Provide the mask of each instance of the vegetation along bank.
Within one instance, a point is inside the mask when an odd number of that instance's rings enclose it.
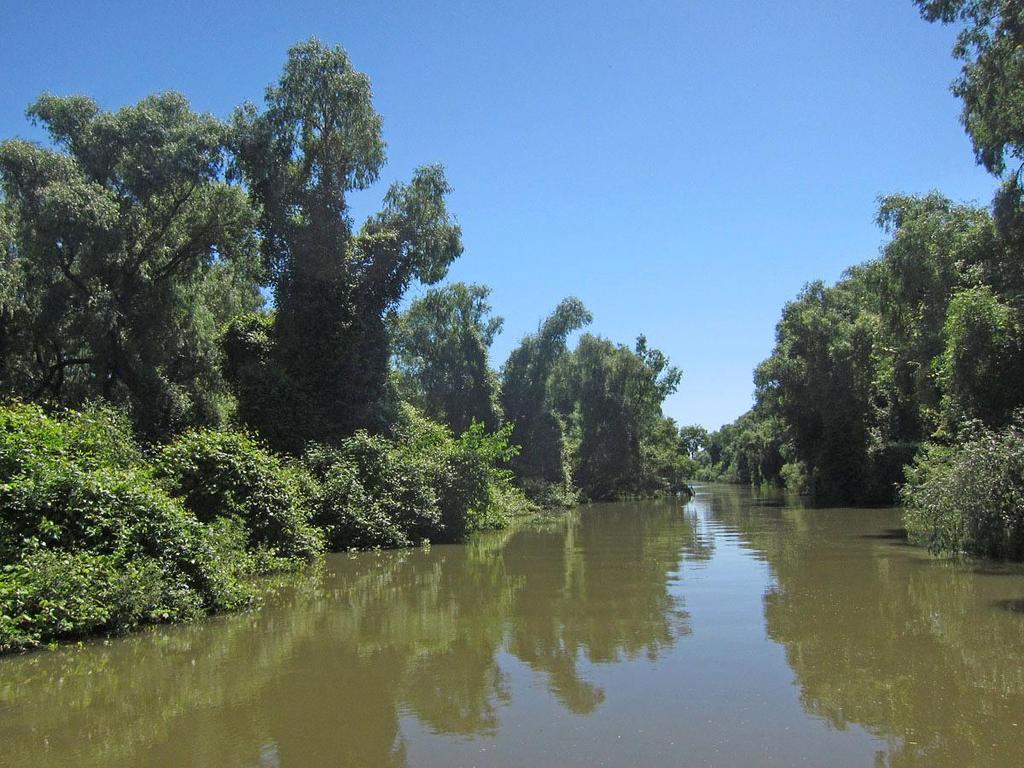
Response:
[[[446,207],[449,187],[441,166],[425,166],[387,191],[380,211],[355,228],[347,198],[378,180],[386,152],[367,77],[355,70],[344,51],[311,40],[291,48],[280,80],[267,89],[263,105],[244,104],[226,121],[194,112],[182,95],[162,92],[110,113],[85,96],[41,96],[27,112],[49,134],[50,146],[9,138],[0,149],[0,445],[0,652],[87,636],[122,632],[147,623],[186,620],[251,604],[255,577],[300,567],[326,551],[457,541],[536,506],[682,491],[696,467],[674,422],[662,415],[661,403],[678,385],[681,373],[642,337],[630,347],[585,333],[571,350],[568,339],[592,321],[581,301],[566,298],[513,352],[499,372],[492,368],[488,349],[503,324],[488,304],[489,288],[458,283],[436,287],[403,305],[409,286],[438,284],[462,252],[461,231]]]

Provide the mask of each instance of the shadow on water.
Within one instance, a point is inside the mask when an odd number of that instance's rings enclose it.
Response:
[[[758,513],[740,494],[720,493],[713,501],[713,514],[763,554],[772,571],[773,587],[763,596],[767,635],[782,646],[799,687],[803,709],[841,731],[858,724],[889,744],[877,764],[888,766],[1016,765],[1024,751],[1024,623],[1018,615],[1024,611],[1024,576],[1020,567],[979,569],[976,564],[936,558],[901,542],[902,530],[892,525],[898,510],[830,510],[824,514],[810,508]],[[1007,576],[997,579],[988,578],[989,572]]]
[[[1024,598],[1012,599],[997,600],[992,603],[995,607],[1007,612],[1019,614],[1024,614]]]
[[[699,539],[696,519],[677,504],[603,505],[480,537],[469,544],[395,553],[328,556],[323,572],[274,593],[261,611],[190,626],[165,628],[115,642],[0,660],[0,766],[203,765],[231,767],[335,764],[350,766],[405,766],[409,760],[400,719],[411,715],[428,732],[464,737],[493,735],[513,690],[501,655],[506,653],[537,675],[560,706],[577,715],[593,713],[611,694],[588,677],[592,666],[632,659],[654,660],[692,630],[682,600],[668,588],[684,561],[710,558],[714,544]]]
[[[902,543],[907,543],[908,539],[908,534],[906,528],[890,528],[878,533],[871,533],[861,534],[859,538],[869,540],[892,541]]]

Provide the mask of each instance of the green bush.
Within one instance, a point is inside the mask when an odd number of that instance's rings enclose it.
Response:
[[[181,499],[186,507],[203,523],[222,518],[236,519],[243,522],[249,534],[249,548],[255,551],[266,551],[283,558],[311,559],[322,551],[322,536],[310,523],[310,513],[304,493],[309,487],[300,470],[286,465],[245,433],[208,430],[194,430],[186,433],[160,451],[154,461],[155,476],[162,482],[173,497]]]
[[[204,526],[155,482],[119,416],[106,410],[50,415],[34,406],[16,404],[0,409],[0,582],[0,652],[98,632],[121,632],[145,622],[186,620],[207,613],[237,608],[248,603],[253,595],[243,580],[254,572],[255,560],[246,553],[240,533],[226,525]]]
[[[780,477],[785,488],[789,491],[796,493],[806,493],[809,488],[809,479],[806,465],[802,462],[798,461],[784,463],[780,471]]]
[[[142,464],[142,455],[133,437],[130,422],[124,414],[110,407],[92,407],[82,411],[60,411],[55,415],[51,415],[38,405],[16,402],[0,408],[0,480],[5,480],[42,464],[69,463],[85,468],[111,467],[126,468]]]
[[[5,566],[0,573],[0,652],[29,648],[55,639],[71,639],[99,633],[121,633],[135,628],[144,622],[170,619],[171,615],[163,600],[163,576],[161,567],[156,561],[144,559],[125,562],[116,556],[82,552],[73,553],[41,550],[29,555],[17,564]],[[175,618],[190,617],[196,614],[195,606],[187,602],[177,607]]]
[[[316,505],[315,523],[323,528],[331,549],[402,547],[424,542],[450,542],[463,540],[470,532],[504,525],[508,516],[533,507],[511,483],[511,474],[497,467],[511,457],[513,450],[508,445],[508,429],[489,434],[482,425],[475,424],[456,440],[448,428],[431,420],[411,406],[402,405],[392,439],[358,432],[335,449],[316,446],[307,452],[304,462],[323,483]]]
[[[194,593],[202,609],[214,611],[235,607],[240,601],[235,577],[246,569],[225,551],[224,538],[218,538],[164,492],[147,474],[138,470],[101,469],[89,470],[58,464],[0,484],[0,506],[4,511],[0,534],[0,555],[5,563],[16,563],[41,550],[69,552],[87,551],[116,557],[123,561],[145,558],[157,560],[165,570],[168,594]]]
[[[392,442],[382,437],[370,435],[362,431],[345,440],[338,449],[314,448],[307,455],[308,465],[322,477],[322,489],[316,501],[314,522],[324,530],[329,547],[333,550],[401,547],[414,545],[437,536],[442,522],[438,499],[430,474],[424,466],[407,460]]]
[[[905,525],[912,540],[926,545],[934,552],[958,553],[1012,560],[1024,560],[1024,420],[1019,412],[1011,425],[998,432],[976,426],[954,447],[930,446],[921,452],[907,474],[907,482],[902,489]]]

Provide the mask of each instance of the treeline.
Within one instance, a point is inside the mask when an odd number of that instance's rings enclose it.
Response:
[[[533,505],[681,491],[693,467],[676,424],[662,415],[661,403],[678,385],[680,372],[641,337],[632,348],[587,334],[570,350],[567,339],[592,320],[578,299],[566,299],[495,371],[488,352],[502,320],[492,315],[487,287],[459,284],[433,288],[402,308],[410,286],[438,284],[462,250],[461,231],[446,206],[450,188],[440,166],[426,166],[387,190],[381,210],[356,227],[347,198],[378,180],[386,152],[367,77],[355,70],[344,51],[312,40],[291,48],[280,81],[268,88],[262,105],[244,104],[226,121],[193,112],[183,96],[164,92],[110,113],[85,96],[42,96],[27,110],[31,120],[50,134],[50,147],[12,138],[0,144],[0,418],[0,651],[229,609],[251,600],[250,577],[294,567],[328,549],[384,547],[462,540],[472,531],[496,526]]]
[[[890,195],[881,199],[877,221],[890,238],[877,259],[850,269],[835,286],[812,282],[783,310],[772,355],[755,370],[756,402],[752,410],[708,438],[704,460],[708,474],[744,482],[778,484],[809,492],[822,504],[888,504],[903,496],[910,534],[936,549],[1024,559],[1024,446],[1020,441],[1024,383],[1024,197],[1020,177],[1024,152],[1024,63],[1019,54],[1024,3],[981,0],[916,0],[926,20],[964,23],[954,53],[966,63],[952,91],[963,100],[963,122],[972,140],[977,161],[1000,180],[990,208],[958,204],[937,193],[921,196]]]

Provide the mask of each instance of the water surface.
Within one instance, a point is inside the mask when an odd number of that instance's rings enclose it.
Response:
[[[1024,570],[936,560],[902,542],[896,510],[817,510],[731,486],[707,486],[688,504],[657,502],[597,505],[455,546],[395,553],[329,556],[322,572],[272,592],[262,610],[184,627],[161,628],[126,639],[0,660],[0,766],[439,766],[1016,766],[1024,754]]]

